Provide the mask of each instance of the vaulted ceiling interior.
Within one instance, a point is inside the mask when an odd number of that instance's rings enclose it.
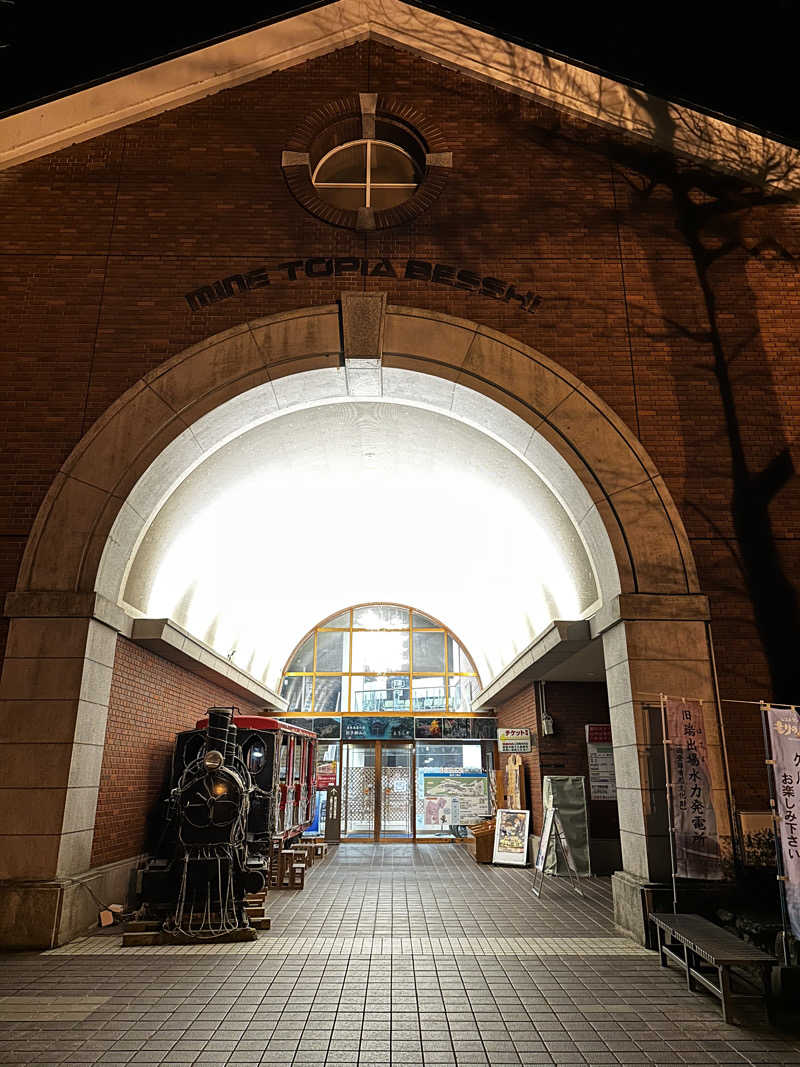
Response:
[[[128,572],[122,600],[136,612],[152,617],[168,617],[270,686],[277,686],[286,659],[299,639],[320,620],[349,604],[382,600],[410,604],[444,622],[465,642],[485,685],[554,618],[581,618],[597,607],[598,585],[587,549],[559,496],[520,454],[489,433],[459,418],[411,404],[341,399],[282,414],[233,437],[208,455],[168,495],[142,536]]]

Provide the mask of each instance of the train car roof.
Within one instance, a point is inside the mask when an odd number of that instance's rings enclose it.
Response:
[[[239,729],[283,730],[290,733],[316,738],[316,734],[312,731],[302,728],[274,718],[263,716],[235,716],[232,723]],[[208,724],[208,716],[196,721],[196,729],[205,729]]]

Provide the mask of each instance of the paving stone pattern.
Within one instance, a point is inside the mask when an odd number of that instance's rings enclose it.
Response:
[[[568,950],[537,957],[505,951],[494,954],[259,954],[213,953],[193,947],[130,953],[117,947],[116,936],[86,939],[103,952],[61,951],[5,955],[0,968],[0,1064],[52,1064],[116,1063],[296,1065],[439,1064],[800,1064],[800,1045],[763,1026],[724,1025],[716,1001],[687,991],[679,973],[660,969],[657,957],[614,935],[606,881],[585,882],[587,896],[579,899],[564,882],[548,880],[541,902],[531,895],[529,871],[477,867],[458,846],[342,846],[310,872],[305,891],[270,895],[273,930],[263,938],[279,944],[296,924],[302,937],[376,942],[418,935],[434,943],[444,929],[464,938],[504,939],[511,946],[515,937],[562,940]],[[630,946],[619,955],[590,954],[591,942]]]

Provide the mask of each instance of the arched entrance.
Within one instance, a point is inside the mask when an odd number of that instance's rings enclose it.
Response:
[[[529,347],[474,323],[412,308],[386,307],[382,296],[350,294],[338,305],[310,308],[245,324],[181,353],[140,381],[112,406],[74,450],[48,492],[29,539],[15,592],[6,603],[12,621],[1,687],[9,723],[4,747],[8,789],[2,896],[9,932],[0,931],[0,941],[34,944],[62,942],[83,926],[87,907],[74,887],[89,867],[107,707],[117,634],[130,635],[137,611],[124,607],[129,568],[156,512],[192,469],[245,427],[296,408],[341,397],[401,402],[447,413],[509,444],[557,493],[595,567],[597,602],[585,619],[592,637],[602,639],[614,741],[624,871],[615,876],[617,922],[642,938],[641,885],[666,878],[669,869],[661,767],[660,733],[649,705],[660,691],[693,695],[715,706],[709,648],[707,600],[701,595],[683,524],[660,477],[639,442],[603,402],[568,373]],[[725,790],[716,720],[706,723],[716,790]]]

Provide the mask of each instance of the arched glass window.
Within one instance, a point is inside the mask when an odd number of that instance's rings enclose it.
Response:
[[[411,608],[397,604],[377,603],[355,606],[328,618],[302,639],[290,657],[283,672],[281,695],[288,701],[290,713],[345,713],[366,714],[470,712],[472,698],[480,687],[480,679],[470,656],[452,633],[442,623]]]
[[[386,141],[363,139],[335,147],[321,159],[314,172],[312,181],[320,197],[334,206],[355,211],[360,207],[372,207],[376,210],[384,210],[412,198],[422,178],[418,163],[404,148]]]

